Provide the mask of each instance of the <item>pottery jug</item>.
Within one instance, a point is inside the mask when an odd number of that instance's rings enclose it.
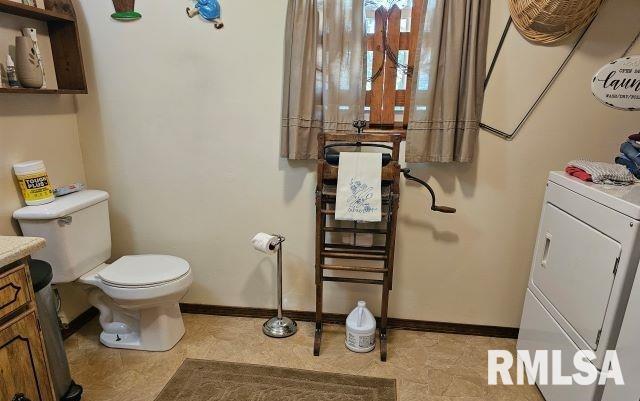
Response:
[[[16,71],[18,79],[23,87],[39,89],[43,86],[43,72],[38,60],[32,39],[25,36],[16,37]]]

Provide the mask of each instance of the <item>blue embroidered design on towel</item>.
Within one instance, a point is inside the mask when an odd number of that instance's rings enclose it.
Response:
[[[352,178],[350,184],[351,196],[347,199],[348,207],[348,212],[353,213],[367,213],[375,211],[379,209],[370,204],[369,201],[373,196],[373,187],[367,185],[358,179]]]

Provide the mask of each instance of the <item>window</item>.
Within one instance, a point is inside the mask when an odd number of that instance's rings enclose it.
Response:
[[[365,113],[367,118],[372,126],[383,126],[406,125],[408,121],[408,103],[412,82],[411,65],[413,65],[421,12],[423,12],[425,0],[365,0],[367,44],[367,59],[366,68],[367,86]],[[425,86],[429,83],[421,82],[420,85]]]

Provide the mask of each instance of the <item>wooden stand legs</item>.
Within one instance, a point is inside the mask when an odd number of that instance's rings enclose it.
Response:
[[[380,324],[379,329],[379,337],[380,355],[381,361],[385,362],[387,359],[387,320],[389,289],[387,284],[383,284],[383,289]],[[316,285],[316,314],[313,352],[314,356],[319,356],[322,337],[323,323],[322,312],[323,288],[322,279]],[[389,281],[386,279],[385,283]]]
[[[383,289],[381,307],[381,314],[379,331],[380,335],[380,353],[381,361],[386,361],[387,357],[387,322],[388,310],[389,288],[389,283],[390,281],[386,276],[384,280]]]
[[[316,284],[316,319],[314,339],[314,356],[319,356],[320,350],[321,341],[323,324],[322,319],[323,307],[322,309],[323,293],[323,287],[322,278]]]
[[[323,281],[382,285],[382,294],[379,326],[380,350],[381,361],[387,361],[387,323],[389,295],[392,283],[393,261],[393,249],[395,245],[395,227],[397,219],[398,200],[397,195],[392,192],[387,199],[389,217],[386,228],[382,233],[387,236],[385,246],[378,248],[372,247],[365,249],[357,245],[354,240],[354,245],[345,247],[341,244],[327,243],[325,237],[326,231],[332,228],[326,226],[326,221],[323,212],[325,205],[320,190],[317,197],[317,222],[316,275],[315,279],[316,291],[316,322],[314,340],[314,355],[319,357],[323,325]],[[340,258],[383,261],[384,265],[380,267],[328,264],[327,258],[331,259]],[[325,270],[337,270],[344,273],[352,271],[382,274],[382,279],[367,279],[358,277],[328,276],[323,275]],[[366,233],[366,229],[353,228],[351,232],[356,233],[361,231]]]

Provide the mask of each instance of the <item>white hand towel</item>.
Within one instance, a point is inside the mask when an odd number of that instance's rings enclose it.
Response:
[[[625,166],[603,162],[598,162],[581,159],[569,161],[567,165],[581,169],[590,174],[594,183],[602,184],[625,185],[630,185],[639,182]]]
[[[345,152],[340,152],[339,166],[336,195],[336,201],[335,220],[341,220],[375,222],[381,221],[381,183],[382,153]]]

